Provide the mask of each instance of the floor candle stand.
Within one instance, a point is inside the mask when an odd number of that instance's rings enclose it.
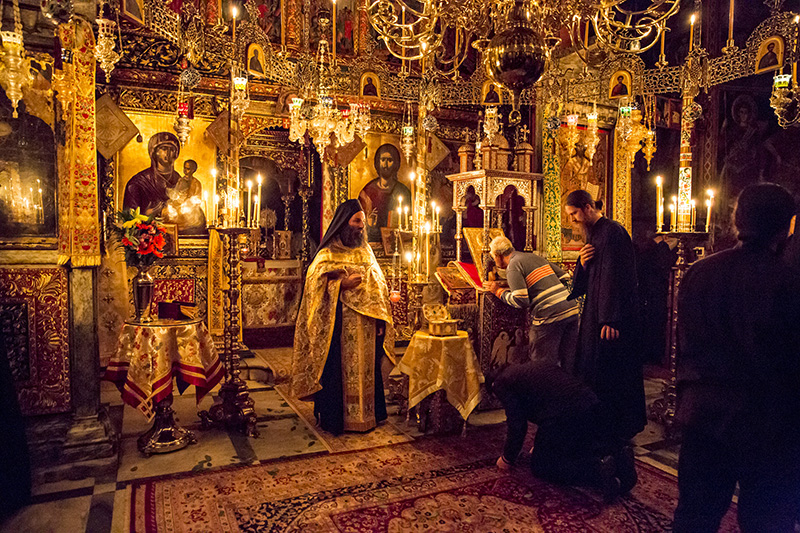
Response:
[[[223,239],[226,249],[227,272],[229,280],[228,288],[223,291],[225,295],[223,345],[222,360],[226,370],[226,377],[221,387],[219,395],[222,401],[216,403],[207,411],[199,412],[204,427],[209,427],[214,425],[234,429],[248,436],[257,437],[259,433],[256,424],[256,416],[254,408],[254,401],[250,398],[247,385],[240,377],[240,354],[247,350],[238,339],[241,328],[240,319],[240,301],[242,282],[240,259],[241,237],[251,232],[250,228],[242,227],[217,228]]]
[[[665,437],[669,439],[677,438],[677,431],[674,425],[674,421],[676,405],[676,378],[678,341],[677,336],[678,305],[678,295],[681,282],[690,265],[690,258],[691,245],[707,240],[709,234],[705,232],[671,232],[662,234],[665,238],[677,238],[677,261],[672,270],[670,283],[667,343],[665,347],[669,371],[669,377],[662,391],[662,397],[654,401],[649,410],[650,418],[663,425],[665,429]]]

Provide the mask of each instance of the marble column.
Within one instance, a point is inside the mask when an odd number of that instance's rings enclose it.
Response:
[[[95,295],[97,268],[74,268],[69,273],[70,313],[70,351],[73,413],[72,418],[61,453],[61,462],[72,462],[92,460],[114,456],[116,450],[117,438],[106,412],[100,405],[100,378],[99,355],[96,329],[97,307]]]

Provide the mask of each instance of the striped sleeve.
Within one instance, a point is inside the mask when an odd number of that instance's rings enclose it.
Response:
[[[528,286],[518,263],[509,266],[507,273],[507,278],[509,286],[509,290],[505,290],[500,297],[504,302],[513,307],[520,308],[526,308],[530,305]]]

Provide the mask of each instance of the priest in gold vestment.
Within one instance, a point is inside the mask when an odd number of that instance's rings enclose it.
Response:
[[[365,237],[365,214],[358,199],[351,199],[340,205],[307,272],[304,291],[296,325],[292,370],[292,394],[304,400],[314,401],[314,411],[321,428],[336,435],[346,431],[368,431],[387,417],[381,369],[381,361],[385,355],[394,363],[394,332],[387,284],[379,265]]]

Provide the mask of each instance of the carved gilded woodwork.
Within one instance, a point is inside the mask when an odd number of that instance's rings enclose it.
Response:
[[[55,267],[42,268],[0,268],[0,322],[5,336],[12,340],[6,346],[11,349],[9,357],[12,362],[12,369],[16,369],[14,380],[22,412],[27,415],[41,415],[65,412],[71,410],[71,386],[69,368],[69,332],[68,280],[66,269]]]

